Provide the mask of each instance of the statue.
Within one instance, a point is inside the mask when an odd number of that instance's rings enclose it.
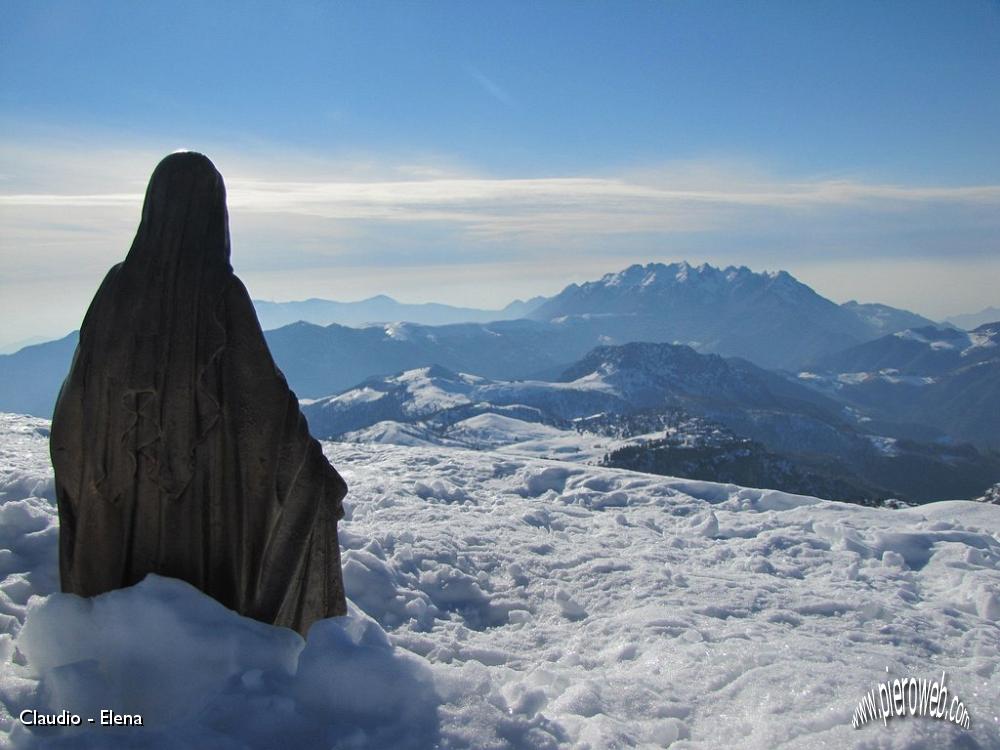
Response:
[[[183,579],[242,615],[305,632],[313,621],[346,613],[337,530],[347,486],[309,433],[295,396],[271,358],[247,290],[232,271],[225,191],[222,177],[207,156],[184,151],[164,158],[151,176],[137,233],[126,259],[110,269],[86,313],[71,368],[59,395],[52,422],[51,447],[60,522],[61,590],[87,597],[134,584],[150,573]]]

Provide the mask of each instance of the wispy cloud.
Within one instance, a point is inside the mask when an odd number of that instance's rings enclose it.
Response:
[[[515,105],[515,100],[503,88],[477,68],[469,66],[468,71],[470,75],[482,88],[485,92],[498,101],[506,106],[511,107]]]
[[[98,207],[132,205],[143,200],[143,195],[139,193],[127,194],[120,193],[116,194],[84,194],[80,195],[52,194],[22,194],[0,195],[0,206],[21,207]]]
[[[350,221],[407,222],[445,222],[481,235],[499,235],[505,232],[551,234],[588,232],[610,235],[640,231],[707,231],[758,211],[797,212],[861,208],[869,212],[896,212],[923,208],[932,203],[975,208],[1000,208],[1000,186],[912,186],[843,180],[730,182],[725,186],[661,186],[670,177],[666,175],[655,184],[616,177],[559,177],[516,179],[468,177],[373,181],[333,180],[290,181],[255,177],[235,177],[227,181],[231,211],[249,214],[286,214]],[[90,194],[26,193],[0,194],[0,207],[84,207],[133,206],[142,200],[141,193],[112,193]]]

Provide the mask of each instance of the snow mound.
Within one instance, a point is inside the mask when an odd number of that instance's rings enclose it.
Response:
[[[474,667],[443,669],[393,644],[380,626],[350,602],[348,616],[315,623],[305,641],[294,632],[241,617],[181,581],[149,575],[141,584],[86,600],[66,593],[34,598],[23,629],[4,652],[5,665],[0,687],[4,746],[30,748],[105,748],[109,747],[176,748],[371,748],[494,747],[511,746],[499,737],[488,738],[498,729],[519,737],[517,747],[555,747],[552,735],[536,726],[546,722],[504,715],[508,706],[487,673]],[[52,715],[66,710],[84,717],[99,717],[104,710],[142,717],[142,727],[24,727],[16,718],[25,708]],[[441,735],[442,716],[451,718],[447,734]]]
[[[237,615],[185,583],[151,575],[136,586],[89,599],[63,594],[34,598],[15,644],[22,666],[10,666],[2,684],[11,744],[20,747],[107,747],[109,742],[153,748],[196,747],[379,747],[425,748],[438,741],[437,697],[429,667],[418,658],[392,646],[382,628],[352,605],[347,617],[321,621],[311,629],[307,642],[291,630],[275,628]],[[56,714],[65,709],[84,717],[99,717],[102,709],[142,717],[143,727],[111,728],[89,725],[29,730],[12,718],[25,708]]]

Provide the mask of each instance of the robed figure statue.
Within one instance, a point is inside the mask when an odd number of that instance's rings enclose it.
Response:
[[[225,190],[222,178],[208,157],[184,151],[166,157],[154,170],[147,190],[137,234],[125,260],[110,269],[86,313],[72,365],[56,404],[50,433],[60,524],[60,572],[63,591],[88,596],[135,584],[151,573],[183,579],[242,615],[305,632],[314,620],[346,613],[337,530],[347,486],[311,436],[295,396],[272,360],[248,293],[232,270]]]

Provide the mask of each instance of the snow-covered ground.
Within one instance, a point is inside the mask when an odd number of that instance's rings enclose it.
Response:
[[[484,413],[441,428],[430,426],[426,423],[404,423],[388,420],[379,422],[369,427],[346,433],[339,438],[343,442],[430,447],[462,448],[474,450],[492,450],[500,453],[530,457],[598,464],[607,453],[635,443],[663,438],[670,433],[666,430],[634,436],[624,439],[571,428],[563,429],[542,423],[526,421],[493,413]]]
[[[351,486],[341,538],[350,615],[316,624],[307,638],[237,616],[181,582],[153,577],[135,587],[88,600],[55,593],[57,528],[45,421],[0,414],[0,747],[267,748],[545,748],[1000,747],[1000,506],[951,501],[905,510],[872,509],[765,491],[488,452],[367,444],[328,444],[327,453]],[[969,730],[930,718],[908,717],[851,728],[853,709],[869,689],[886,678],[940,676],[972,716]],[[84,717],[84,729],[27,730],[17,719],[26,707],[53,714],[65,708]],[[142,728],[87,726],[103,707],[144,716]]]

